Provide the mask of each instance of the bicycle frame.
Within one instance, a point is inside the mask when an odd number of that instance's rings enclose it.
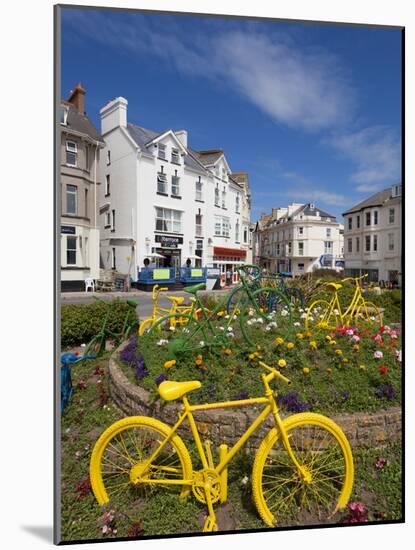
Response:
[[[181,424],[187,419],[204,469],[208,469],[213,466],[206,455],[196,423],[192,413],[207,410],[241,407],[258,404],[267,404],[262,411],[234,445],[231,449],[226,451],[219,460],[217,466],[213,468],[215,473],[219,475],[223,473],[229,463],[251,436],[272,412],[275,422],[275,424],[281,435],[282,440],[287,451],[291,459],[298,470],[300,475],[304,473],[302,467],[296,459],[290,445],[289,440],[282,421],[278,413],[278,407],[275,399],[273,390],[269,387],[269,381],[273,379],[274,375],[272,373],[268,375],[261,375],[265,388],[265,397],[251,398],[243,400],[221,402],[199,405],[190,405],[186,396],[183,397],[183,413],[179,415],[179,419],[173,427],[170,433],[148,459],[145,466],[149,466],[163,448],[171,439],[176,433]],[[140,483],[171,485],[193,485],[193,479],[141,479]],[[141,466],[141,473],[146,472],[146,467]]]
[[[356,281],[356,286],[354,294],[352,299],[345,312],[342,311],[337,289],[334,293],[333,297],[329,303],[330,307],[328,311],[329,316],[333,311],[336,306],[339,313],[339,316],[342,324],[344,324],[344,321],[347,321],[347,324],[351,324],[353,318],[355,314],[357,308],[360,303],[364,301],[358,281]]]

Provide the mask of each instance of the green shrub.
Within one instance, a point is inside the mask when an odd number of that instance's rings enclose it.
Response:
[[[107,327],[109,331],[117,333],[122,331],[125,318],[128,311],[131,311],[131,307],[119,300],[115,300],[107,303],[98,302],[90,304],[79,304],[63,305],[61,308],[61,344],[62,348],[89,342],[90,339],[98,333],[102,326],[105,317],[109,309],[109,315]],[[136,324],[138,327],[138,319],[136,316]]]

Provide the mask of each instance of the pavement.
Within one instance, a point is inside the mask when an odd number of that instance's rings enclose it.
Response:
[[[140,318],[143,319],[151,315],[153,308],[152,291],[148,292],[140,290],[133,289],[128,292],[65,292],[60,294],[61,305],[72,304],[87,304],[95,302],[94,297],[110,302],[115,299],[119,299],[125,301],[129,299],[136,300],[138,303],[137,312]],[[172,291],[160,293],[159,306],[163,308],[169,308],[171,303],[164,295],[181,296],[186,298],[186,303],[189,302],[190,295],[182,290],[176,291]],[[205,290],[199,291],[199,295],[212,294],[218,297],[224,297],[230,289],[225,289],[211,291]]]

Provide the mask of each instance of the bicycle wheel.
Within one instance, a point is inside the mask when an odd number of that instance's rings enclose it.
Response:
[[[150,330],[153,324],[153,318],[149,318],[140,323],[138,334],[139,332],[139,336],[142,336]]]
[[[361,323],[367,323],[371,324],[376,323],[381,327],[383,326],[383,320],[382,315],[378,307],[374,303],[370,302],[363,302],[358,308],[356,312],[355,319],[357,325]]]
[[[154,347],[154,336],[157,332],[161,339],[165,339],[169,340],[167,348],[170,356],[177,357],[188,352],[193,352],[202,349],[207,342],[203,331],[198,329],[197,322],[194,317],[180,313],[165,315],[150,327],[143,340],[142,350],[144,354],[153,353]],[[184,317],[187,320],[186,325],[181,327]],[[202,340],[203,345],[199,344]]]
[[[280,431],[274,428],[270,431],[261,444],[256,455],[253,468],[253,495],[257,509],[264,522],[271,527],[277,525],[296,525],[330,523],[336,523],[335,514],[346,507],[352,491],[354,476],[353,458],[350,445],[341,429],[330,419],[321,415],[312,413],[300,413],[287,418],[283,422],[294,455],[300,466],[304,468],[306,480],[300,476],[283,443]]]
[[[329,302],[325,300],[317,300],[310,305],[306,313],[305,324],[305,328],[307,332],[319,331],[326,330],[326,331],[333,330],[341,323],[340,317],[334,308],[332,308]]]
[[[99,334],[92,338],[83,351],[83,355],[89,355],[93,354],[97,356],[97,357],[101,355],[105,350],[105,335],[101,334]]]
[[[226,311],[228,315],[237,308],[240,309],[246,295],[243,285],[232,290],[228,298],[226,305]]]
[[[187,495],[190,489],[190,485],[184,485],[150,484],[151,480],[192,480],[192,464],[187,448],[179,436],[173,435],[163,447],[150,464],[145,463],[159,447],[171,435],[171,427],[153,418],[137,416],[125,418],[116,422],[107,428],[97,441],[92,452],[90,464],[90,478],[92,489],[96,499],[101,506],[110,501],[112,505],[127,505],[146,494],[146,491],[152,491],[159,487],[165,490],[180,491],[182,497]]]

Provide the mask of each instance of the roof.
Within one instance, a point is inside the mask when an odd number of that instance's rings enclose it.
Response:
[[[305,215],[310,216],[317,216],[317,214],[321,217],[326,217],[336,219],[336,216],[326,212],[327,211],[322,210],[316,206],[313,207],[315,208],[311,208],[311,203],[304,205],[304,207],[300,208],[295,214],[299,213],[301,210]]]
[[[135,142],[140,148],[142,150],[151,153],[151,146],[149,147],[146,145],[153,140],[158,136],[163,134],[167,131],[162,132],[158,132],[138,126],[134,124],[128,123],[127,126],[127,130],[130,135]],[[190,168],[199,172],[204,173],[202,166],[189,154],[184,156],[184,164]],[[190,148],[186,148],[191,152]]]
[[[195,153],[200,161],[204,166],[209,166],[215,164],[220,157],[224,154],[224,150],[217,149],[215,150],[195,151]]]
[[[64,127],[86,135],[95,140],[104,143],[104,141],[102,137],[90,119],[86,114],[82,114],[78,112],[77,108],[72,104],[66,101],[61,101],[61,105],[67,107],[68,109],[67,123]]]
[[[401,201],[401,197],[392,197],[391,186],[373,195],[344,212],[343,216],[350,213],[357,212],[369,207],[382,206],[387,202],[392,205]]]

